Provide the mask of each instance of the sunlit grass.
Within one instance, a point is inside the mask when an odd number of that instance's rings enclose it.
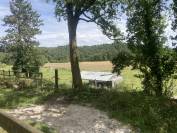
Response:
[[[53,86],[50,85],[54,83],[55,68],[41,68],[41,72],[43,73],[44,82],[48,81],[46,82],[42,88],[25,88],[22,90],[17,90],[9,88],[0,88],[0,107],[4,109],[8,109],[20,107],[24,107],[29,106],[33,104],[42,104],[51,99],[51,98],[64,97],[72,103],[75,104],[86,105],[84,106],[90,105],[109,114],[109,116],[127,124],[131,124],[133,127],[138,128],[143,132],[148,133],[152,132],[167,133],[165,132],[176,133],[177,131],[177,116],[176,112],[177,108],[177,104],[175,100],[168,99],[163,97],[159,98],[147,96],[142,93],[142,89],[141,80],[137,75],[141,73],[137,70],[133,70],[129,67],[122,71],[123,82],[115,89],[110,90],[98,89],[91,89],[87,86],[82,90],[76,93],[71,87],[71,70],[62,68],[58,69],[59,73],[59,89],[55,90]],[[42,123],[30,122],[34,125],[38,127],[43,127],[43,130],[46,130],[46,133],[50,133],[51,129],[47,127]],[[174,80],[174,86],[177,86],[177,80]],[[7,70],[11,67],[5,66]]]

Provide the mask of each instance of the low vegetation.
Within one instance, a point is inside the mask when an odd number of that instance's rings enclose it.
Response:
[[[4,26],[7,26],[6,35],[0,39],[0,61],[13,66],[2,65],[0,69],[7,70],[13,69],[14,79],[10,80],[6,78],[3,70],[2,72],[4,75],[0,77],[0,107],[6,110],[39,104],[43,104],[49,100],[55,100],[60,96],[69,104],[77,104],[94,107],[107,113],[110,117],[131,125],[135,132],[153,133],[177,133],[177,100],[175,99],[177,82],[174,77],[177,71],[177,50],[165,45],[168,44],[175,47],[177,46],[177,0],[134,0],[130,1],[122,0],[91,0],[87,1],[77,0],[46,0],[46,2],[52,1],[55,6],[55,15],[58,21],[67,21],[69,40],[69,46],[64,46],[56,48],[39,48],[38,40],[34,37],[42,32],[40,28],[43,24],[39,14],[34,10],[29,0],[10,0],[10,14],[3,18]],[[77,31],[80,21],[91,22],[95,23],[109,39],[114,40],[114,45],[106,45],[81,47],[77,51]],[[81,70],[100,71],[114,71],[122,75],[124,81],[115,88],[111,89],[105,89],[91,88],[87,83],[82,81],[80,70],[81,65]],[[40,76],[44,84],[35,87],[20,81],[19,72],[23,72],[25,81],[33,78],[41,71],[44,74]],[[45,124],[32,121],[28,121],[28,123],[46,133],[53,133],[56,132]],[[126,28],[128,34],[124,35],[121,31],[117,20],[122,16],[126,19]],[[59,68],[59,89],[54,89],[54,69]],[[45,62],[66,62],[70,60],[70,63],[54,64],[49,63],[40,68]],[[106,60],[112,60],[113,65],[107,62],[81,62],[79,65],[79,61],[104,61]],[[165,35],[168,23],[174,32],[169,32],[169,36]],[[25,86],[19,87],[21,83]]]
[[[36,122],[29,120],[27,121],[26,122],[37,129],[42,131],[44,133],[58,133],[55,131],[56,130],[52,128],[47,125],[47,124],[39,122]]]
[[[130,124],[136,129],[134,130],[139,130],[139,128],[141,132],[147,132],[145,133],[154,132],[164,133],[166,132],[175,133],[177,130],[176,123],[177,125],[177,115],[176,113],[177,105],[176,101],[170,100],[166,98],[160,98],[152,97],[144,95],[143,94],[142,92],[130,91],[125,91],[124,88],[122,92],[120,89],[122,88],[117,88],[120,90],[113,90],[109,91],[105,90],[85,89],[77,93],[76,93],[72,90],[65,91],[58,94],[63,95],[71,102],[74,103],[89,106],[93,106],[108,113],[110,117],[114,118],[128,124]]]
[[[34,88],[28,89],[24,88],[24,90],[18,91],[10,89],[0,89],[1,93],[0,106],[5,109],[8,109],[20,107],[29,106],[33,104],[42,104],[51,99],[54,100],[54,98],[64,97],[68,104],[72,103],[74,104],[78,104],[86,106],[92,106],[98,109],[108,113],[109,116],[123,122],[127,124],[131,124],[135,130],[140,130],[145,133],[152,132],[166,132],[175,133],[177,130],[176,123],[177,125],[177,115],[176,111],[177,107],[177,103],[176,100],[169,99],[165,97],[157,98],[144,95],[141,91],[137,92],[138,91],[132,91],[122,86],[116,89],[111,90],[95,89],[90,88],[86,86],[81,91],[77,92],[71,89],[67,86],[60,86],[61,88],[55,91],[52,87],[48,86],[47,88],[39,89]],[[45,127],[45,130],[48,130],[47,127]],[[32,125],[35,125],[32,121]]]
[[[108,113],[109,116],[125,123],[126,124],[131,124],[135,131],[139,130],[146,133],[153,132],[158,132],[163,133],[168,132],[172,133],[177,131],[177,126],[176,128],[177,120],[177,113],[176,115],[177,104],[176,100],[171,99],[164,97],[157,98],[152,96],[148,96],[143,93],[141,89],[141,79],[138,78],[139,71],[131,70],[131,68],[127,68],[123,70],[122,76],[124,77],[124,81],[117,88],[109,90],[99,89],[94,89],[84,85],[84,89],[78,92],[71,89],[71,84],[69,83],[71,79],[71,74],[70,70],[62,68],[59,69],[59,73],[60,81],[59,79],[60,86],[58,90],[54,89],[52,77],[54,76],[54,69],[50,68],[42,68],[41,70],[44,74],[44,78],[48,82],[45,82],[43,88],[25,88],[21,90],[17,90],[10,88],[1,87],[0,92],[0,104],[1,108],[6,109],[11,109],[21,107],[25,107],[36,104],[43,104],[50,99],[54,100],[60,97],[64,97],[67,103],[79,104],[85,106],[91,106]],[[53,133],[54,130],[51,129],[46,125],[42,123],[36,123],[31,121],[30,123],[33,125],[37,125],[40,129],[46,133]]]

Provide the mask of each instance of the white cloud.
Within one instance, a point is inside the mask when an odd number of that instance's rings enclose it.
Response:
[[[57,22],[57,21],[54,14],[54,4],[51,3],[49,4],[45,2],[40,2],[44,0],[30,0],[33,5],[34,9],[38,11],[44,21],[44,26],[41,27],[42,32],[43,31],[41,35],[37,35],[36,37],[39,41],[42,47],[43,46],[53,47],[55,46],[64,45],[68,44],[68,36],[67,23],[65,22]],[[92,45],[106,43],[111,43],[112,41],[108,39],[105,35],[103,35],[100,29],[96,24],[92,23],[80,22],[78,26],[77,35],[77,41],[79,46],[84,45]],[[2,21],[1,21],[4,17],[6,15],[10,14],[8,3],[9,1],[4,0],[0,0],[0,37],[6,34],[5,33],[4,31],[5,29],[2,25]],[[122,16],[122,20],[120,21],[116,21],[117,27],[125,34],[123,35],[127,35],[126,30],[126,16]],[[169,39],[168,44],[169,46],[171,44],[170,37],[171,34],[174,34],[171,29],[170,23],[166,30],[166,35],[167,35]]]
[[[57,21],[54,15],[54,6],[52,3],[48,4],[44,2],[40,2],[40,4],[38,0],[30,0],[33,5],[34,9],[38,11],[41,15],[41,17],[44,21],[44,26],[41,27],[42,31],[43,31],[41,35],[37,35],[36,37],[39,41],[42,47],[43,46],[48,46],[52,47],[61,45],[65,45],[68,44],[68,36],[67,23],[65,22],[57,22]],[[78,45],[88,45],[105,43],[109,43],[110,41],[107,37],[102,34],[102,33],[96,25],[92,23],[86,23],[80,22],[78,27],[77,36]],[[4,16],[9,14],[10,13],[8,3],[6,0],[0,0],[0,18],[1,20]],[[0,37],[1,36],[5,35],[5,31],[4,33],[5,28],[1,26],[2,25],[2,21],[0,21]]]
[[[0,37],[4,36],[5,34],[4,30],[5,32],[5,27],[2,26],[3,22],[2,19],[7,15],[10,13],[9,8],[3,5],[0,5]]]
[[[0,6],[0,19],[2,19],[2,18],[10,13],[9,8],[2,6]]]
[[[58,24],[48,26],[44,28],[45,30],[42,34],[37,36],[37,38],[40,42],[42,47],[43,46],[49,46],[47,47],[55,46],[64,45],[68,44],[68,34],[67,27],[66,23],[62,22],[64,23],[56,23]],[[104,35],[102,33],[97,27],[95,24],[81,23],[80,22],[77,32],[77,41],[79,46],[88,45],[93,45],[107,43],[113,42],[110,40]]]
[[[51,47],[55,47],[60,45],[64,45],[67,44],[67,34],[58,32],[45,32],[41,35],[38,35],[37,38],[40,42],[41,46]]]

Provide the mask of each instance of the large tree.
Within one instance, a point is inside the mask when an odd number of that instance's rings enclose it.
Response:
[[[40,16],[37,12],[32,9],[32,5],[26,0],[11,0],[10,3],[10,7],[11,15],[7,15],[3,20],[4,21],[4,25],[8,27],[6,31],[7,35],[2,39],[2,43],[5,47],[7,51],[12,53],[12,58],[14,59],[13,70],[16,71],[27,72],[31,72],[38,71],[40,63],[37,57],[36,46],[38,46],[38,42],[37,42],[35,37],[36,35],[41,33],[40,29],[38,28],[42,25],[42,21],[40,20]]]
[[[155,94],[159,96],[166,92],[165,87],[165,83],[170,79],[171,75],[175,72],[176,66],[176,55],[173,50],[169,49],[164,46],[166,42],[166,36],[165,38],[164,33],[166,26],[165,22],[164,11],[167,9],[166,6],[167,5],[166,0],[132,0],[129,4],[127,13],[128,19],[127,25],[128,31],[128,47],[132,53],[122,53],[117,56],[117,61],[116,59],[112,60],[115,65],[115,70],[118,71],[124,67],[131,64],[134,68],[138,68],[142,73],[144,78],[143,83],[144,87],[144,91],[148,94]],[[126,61],[122,60],[122,58],[126,58]],[[119,67],[122,62],[123,67]]]
[[[175,37],[172,38],[176,41],[175,42],[177,41],[177,32],[176,34],[177,30],[177,0],[173,0],[172,7],[173,11],[173,15],[172,28],[175,33],[176,33]],[[174,43],[175,46],[177,44],[175,43]]]
[[[76,37],[77,28],[79,21],[92,22],[96,23],[99,27],[100,26],[104,34],[108,36],[111,39],[115,38],[120,37],[120,32],[116,27],[114,24],[114,20],[117,18],[118,14],[118,7],[120,3],[119,0],[53,0],[56,4],[56,8],[55,12],[57,17],[59,21],[63,19],[67,21],[68,25],[69,38],[70,54],[71,69],[72,71],[73,87],[76,88],[82,88],[82,83],[79,65],[77,49],[77,41]]]

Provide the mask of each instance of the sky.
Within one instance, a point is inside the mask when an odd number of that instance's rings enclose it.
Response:
[[[34,10],[35,10],[41,15],[41,19],[43,20],[44,25],[40,27],[42,31],[42,34],[36,36],[36,39],[40,42],[40,46],[43,47],[53,47],[67,45],[68,43],[68,33],[67,26],[66,22],[62,21],[63,22],[58,22],[54,14],[55,5],[51,2],[46,4],[45,0],[28,0],[32,5]],[[77,33],[77,41],[79,46],[94,45],[107,43],[111,43],[112,41],[108,39],[105,35],[103,35],[99,27],[95,26],[97,25],[93,23],[88,23],[81,21],[79,22]],[[3,19],[5,15],[9,15],[10,14],[9,7],[9,0],[0,0],[0,37],[6,36],[5,35],[5,28],[3,25],[2,19]],[[124,15],[121,20],[117,21],[117,25],[122,32],[126,35],[126,20]],[[167,45],[171,45],[170,34],[173,34],[171,30],[170,21],[165,33],[168,38],[168,40]]]
[[[46,3],[45,0],[28,0],[30,1],[32,5],[34,10],[35,10],[40,14],[44,24],[41,28],[42,32],[42,34],[36,36],[37,40],[39,40],[41,48],[42,47],[54,47],[58,46],[67,45],[68,43],[68,33],[67,26],[66,22],[58,22],[54,14],[54,10],[55,6],[54,3]],[[77,36],[78,45],[80,46],[89,45],[93,45],[107,43],[111,43],[112,41],[108,39],[105,35],[103,35],[100,29],[93,23],[80,22],[78,27]],[[3,20],[4,16],[10,14],[9,7],[9,0],[0,0],[0,37],[4,36],[6,34],[3,25],[2,18]],[[121,28],[124,29],[124,26]]]

